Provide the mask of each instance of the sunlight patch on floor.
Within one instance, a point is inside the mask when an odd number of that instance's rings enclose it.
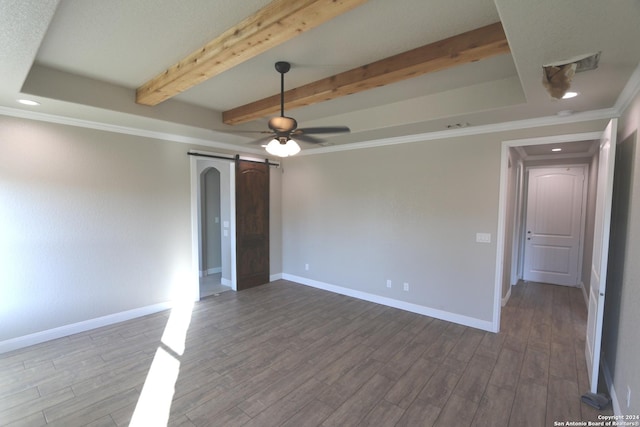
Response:
[[[130,426],[136,427],[159,426],[166,426],[169,420],[171,405],[180,369],[180,357],[184,354],[187,331],[190,325],[194,302],[190,301],[182,301],[174,306],[172,310],[163,334],[160,345],[157,350],[146,379],[131,420]]]
[[[164,344],[179,356],[183,356],[185,348],[186,334],[190,325],[194,302],[190,301],[185,301],[177,305],[173,308],[162,337],[160,341]]]

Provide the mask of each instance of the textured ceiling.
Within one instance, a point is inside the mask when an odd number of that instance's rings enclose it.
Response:
[[[0,73],[0,93],[6,93],[10,96],[19,91],[32,65],[41,42],[46,32],[57,5],[58,1],[36,2],[27,2],[19,0],[1,0],[0,5]]]

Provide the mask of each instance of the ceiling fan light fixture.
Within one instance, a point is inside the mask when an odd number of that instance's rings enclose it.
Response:
[[[266,151],[270,154],[280,157],[285,157],[292,156],[300,152],[300,147],[293,139],[288,139],[284,141],[275,138],[269,142],[269,143],[266,147]]]

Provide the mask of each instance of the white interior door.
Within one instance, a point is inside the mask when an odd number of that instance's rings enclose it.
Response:
[[[615,157],[617,123],[617,119],[613,119],[609,123],[602,136],[600,141],[594,234],[593,254],[591,272],[585,352],[592,393],[597,392],[600,357],[606,283],[609,240]]]
[[[585,185],[586,167],[579,165],[574,166],[530,169],[528,175],[528,185],[526,219],[526,233],[523,276],[524,280],[571,286],[578,285],[581,247],[584,229]]]

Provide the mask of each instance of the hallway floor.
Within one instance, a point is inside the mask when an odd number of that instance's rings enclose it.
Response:
[[[218,273],[209,275],[200,278],[200,297],[203,298],[208,296],[220,294],[220,293],[231,290],[232,287],[221,284],[221,273]]]

